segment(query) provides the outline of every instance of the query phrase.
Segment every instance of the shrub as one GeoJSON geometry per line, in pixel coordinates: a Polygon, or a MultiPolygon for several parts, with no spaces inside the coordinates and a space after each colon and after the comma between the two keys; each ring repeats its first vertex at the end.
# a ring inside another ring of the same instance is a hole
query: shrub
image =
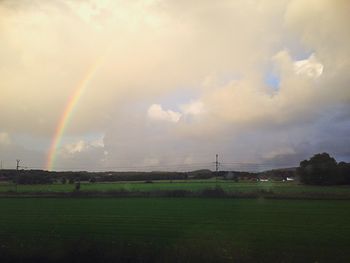
{"type": "Polygon", "coordinates": [[[89,181],[91,183],[95,183],[97,181],[95,177],[91,177],[89,181]]]}
{"type": "Polygon", "coordinates": [[[80,185],[81,187],[80,182],[77,182],[75,185],[75,190],[78,191],[80,190],[80,185]]]}

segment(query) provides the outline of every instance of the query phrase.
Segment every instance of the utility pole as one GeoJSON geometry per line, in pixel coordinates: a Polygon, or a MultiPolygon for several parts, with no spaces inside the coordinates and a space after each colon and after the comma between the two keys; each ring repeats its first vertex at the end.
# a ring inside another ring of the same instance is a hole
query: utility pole
{"type": "Polygon", "coordinates": [[[19,169],[20,165],[19,167],[20,159],[17,159],[16,162],[17,163],[16,166],[16,178],[15,182],[16,180],[15,185],[16,192],[17,192],[17,188],[19,175],[19,169]]]}
{"type": "Polygon", "coordinates": [[[216,187],[218,182],[218,180],[217,182],[218,176],[219,165],[218,158],[218,154],[216,154],[215,168],[217,169],[215,169],[216,173],[216,187]]]}

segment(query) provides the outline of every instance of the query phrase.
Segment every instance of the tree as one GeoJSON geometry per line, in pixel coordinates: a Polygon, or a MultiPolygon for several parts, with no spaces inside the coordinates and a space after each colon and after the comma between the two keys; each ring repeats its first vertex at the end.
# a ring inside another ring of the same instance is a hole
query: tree
{"type": "Polygon", "coordinates": [[[341,161],[338,165],[338,172],[339,176],[341,179],[343,184],[350,184],[350,163],[342,162],[341,161]]]}
{"type": "Polygon", "coordinates": [[[91,183],[95,183],[97,181],[95,177],[91,177],[89,181],[91,183]]]}
{"type": "Polygon", "coordinates": [[[77,182],[76,182],[75,186],[75,190],[78,191],[80,190],[80,181],[79,181],[77,182]]]}
{"type": "Polygon", "coordinates": [[[61,183],[64,184],[68,183],[67,182],[67,179],[64,177],[61,178],[61,183]]]}
{"type": "Polygon", "coordinates": [[[317,154],[313,156],[310,160],[305,160],[301,162],[299,167],[297,171],[300,177],[301,182],[306,184],[323,185],[329,185],[338,184],[342,181],[340,176],[339,176],[337,164],[336,160],[327,153],[320,153],[322,154],[317,154]]]}

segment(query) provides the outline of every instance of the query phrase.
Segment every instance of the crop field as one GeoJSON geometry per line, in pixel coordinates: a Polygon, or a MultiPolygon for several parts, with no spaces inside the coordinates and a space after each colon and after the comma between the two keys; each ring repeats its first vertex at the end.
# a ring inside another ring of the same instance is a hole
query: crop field
{"type": "MultiPolygon", "coordinates": [[[[123,190],[128,191],[143,191],[174,190],[184,190],[197,192],[209,188],[214,188],[217,184],[225,191],[231,193],[243,193],[261,191],[259,190],[271,191],[275,193],[314,193],[337,194],[350,194],[350,186],[317,186],[301,185],[294,182],[244,182],[220,181],[216,184],[215,180],[190,180],[188,181],[154,181],[153,183],[137,182],[124,182],[102,183],[94,183],[82,182],[80,191],[119,191],[123,190]]],[[[58,184],[42,185],[17,185],[17,192],[21,193],[40,192],[70,192],[74,191],[74,184],[58,184]]],[[[14,184],[6,183],[0,183],[0,192],[4,193],[5,192],[16,191],[16,188],[14,184]]]]}
{"type": "Polygon", "coordinates": [[[178,198],[17,198],[0,198],[0,262],[12,259],[18,261],[56,262],[60,261],[73,262],[194,262],[350,262],[350,201],[239,199],[178,198]]]}

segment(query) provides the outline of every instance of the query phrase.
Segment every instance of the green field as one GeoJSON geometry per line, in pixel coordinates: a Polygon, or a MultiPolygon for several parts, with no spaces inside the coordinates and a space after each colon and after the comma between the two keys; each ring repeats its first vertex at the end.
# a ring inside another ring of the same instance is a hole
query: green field
{"type": "MultiPolygon", "coordinates": [[[[350,186],[316,186],[302,185],[292,182],[243,182],[219,181],[218,185],[223,188],[226,192],[233,193],[241,193],[254,192],[262,190],[271,191],[275,193],[293,193],[291,194],[306,193],[345,194],[350,194],[350,186]]],[[[216,184],[215,180],[192,180],[188,181],[176,181],[172,182],[168,181],[154,181],[153,183],[135,182],[98,183],[90,183],[86,182],[81,184],[81,191],[118,191],[122,190],[131,191],[147,191],[145,192],[161,190],[184,190],[197,192],[209,188],[214,188],[216,184]]],[[[50,185],[18,185],[16,190],[20,193],[47,192],[70,192],[74,191],[74,184],[52,184],[50,185]]],[[[15,191],[15,185],[7,183],[2,183],[0,186],[0,192],[5,193],[3,192],[15,191]]]]}
{"type": "Polygon", "coordinates": [[[0,198],[0,258],[3,262],[8,259],[22,260],[53,261],[114,262],[118,260],[122,262],[279,262],[350,262],[350,201],[335,201],[240,199],[174,198],[20,198],[0,198]]]}

